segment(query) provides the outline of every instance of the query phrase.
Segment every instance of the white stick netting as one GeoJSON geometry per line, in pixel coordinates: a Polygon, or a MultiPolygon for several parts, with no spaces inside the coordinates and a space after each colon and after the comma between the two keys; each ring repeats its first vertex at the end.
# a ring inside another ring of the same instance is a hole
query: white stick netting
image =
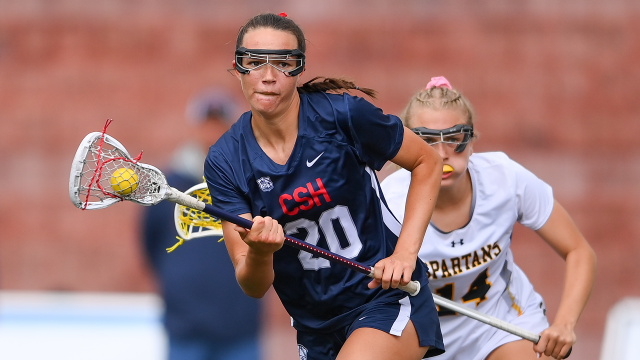
{"type": "Polygon", "coordinates": [[[88,135],[78,149],[72,165],[70,184],[70,196],[75,205],[82,209],[92,209],[105,207],[122,200],[129,200],[144,205],[154,205],[163,200],[168,186],[164,175],[155,167],[137,162],[142,154],[136,158],[132,158],[122,144],[108,135],[101,133],[93,133],[88,135]]]}

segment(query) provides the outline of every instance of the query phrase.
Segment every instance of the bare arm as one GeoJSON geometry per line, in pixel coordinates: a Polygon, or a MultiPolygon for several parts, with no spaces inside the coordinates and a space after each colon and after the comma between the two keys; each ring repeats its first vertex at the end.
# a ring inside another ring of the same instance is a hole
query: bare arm
{"type": "Polygon", "coordinates": [[[566,262],[566,267],[563,293],[557,314],[552,325],[541,334],[541,339],[538,344],[534,346],[534,351],[558,358],[563,357],[576,340],[574,329],[590,295],[594,283],[596,268],[596,256],[593,250],[575,225],[568,213],[556,200],[551,215],[543,227],[536,231],[566,262]]]}
{"type": "Polygon", "coordinates": [[[402,228],[394,253],[389,257],[378,262],[375,266],[375,279],[369,284],[370,288],[380,285],[385,289],[390,286],[396,288],[400,283],[406,285],[411,279],[420,247],[435,206],[442,176],[442,159],[438,153],[410,130],[405,127],[403,143],[398,153],[391,161],[410,171],[411,171],[411,184],[408,191],[405,215],[402,228]]]}
{"type": "MultiPolygon", "coordinates": [[[[268,291],[274,281],[273,258],[273,253],[282,247],[284,243],[284,237],[283,230],[276,220],[269,217],[255,217],[253,221],[253,225],[250,231],[225,221],[222,222],[225,243],[235,269],[236,278],[244,293],[252,297],[261,298],[268,291]]],[[[251,221],[250,213],[239,215],[251,221]]]]}

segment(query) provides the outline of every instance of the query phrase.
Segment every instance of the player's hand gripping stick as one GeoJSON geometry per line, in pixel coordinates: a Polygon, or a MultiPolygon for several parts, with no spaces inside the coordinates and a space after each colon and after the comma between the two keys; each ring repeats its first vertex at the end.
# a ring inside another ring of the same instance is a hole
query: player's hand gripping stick
{"type": "MultiPolygon", "coordinates": [[[[491,326],[502,330],[537,344],[541,337],[540,335],[521,328],[512,324],[492,316],[483,313],[474,309],[467,307],[433,293],[433,298],[436,305],[444,307],[491,326]]],[[[568,358],[571,353],[572,349],[571,347],[564,358],[568,358]]]]}
{"type": "MultiPolygon", "coordinates": [[[[210,215],[229,222],[247,229],[251,229],[253,222],[249,220],[222,210],[198,200],[171,187],[167,190],[166,199],[172,202],[202,211],[210,215]]],[[[333,253],[290,236],[285,235],[285,244],[294,248],[311,253],[327,260],[339,263],[354,270],[373,278],[375,269],[333,253]]],[[[412,281],[405,285],[400,285],[398,288],[407,292],[412,296],[418,295],[420,288],[420,283],[417,281],[412,281]]]]}

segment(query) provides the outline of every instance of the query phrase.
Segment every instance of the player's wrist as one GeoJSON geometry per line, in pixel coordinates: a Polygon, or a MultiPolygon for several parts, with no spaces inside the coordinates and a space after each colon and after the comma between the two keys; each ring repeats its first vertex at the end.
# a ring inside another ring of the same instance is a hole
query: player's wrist
{"type": "Polygon", "coordinates": [[[268,250],[262,249],[256,246],[256,247],[249,246],[246,254],[245,261],[249,266],[254,267],[271,266],[273,262],[273,252],[268,250]]]}
{"type": "Polygon", "coordinates": [[[576,325],[576,320],[558,318],[552,323],[552,327],[554,327],[561,328],[566,330],[573,331],[576,325]]]}
{"type": "Polygon", "coordinates": [[[391,257],[392,257],[398,260],[404,261],[408,263],[414,263],[417,259],[418,255],[418,251],[417,250],[401,248],[400,247],[396,247],[391,257]]]}

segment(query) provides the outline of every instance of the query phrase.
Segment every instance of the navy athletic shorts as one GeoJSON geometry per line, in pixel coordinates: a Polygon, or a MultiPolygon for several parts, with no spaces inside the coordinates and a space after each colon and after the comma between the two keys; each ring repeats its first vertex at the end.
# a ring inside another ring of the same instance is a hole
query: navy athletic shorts
{"type": "Polygon", "coordinates": [[[420,345],[430,347],[424,358],[432,357],[444,353],[444,345],[436,308],[429,288],[425,286],[417,296],[406,296],[399,301],[381,302],[375,302],[364,306],[362,310],[350,325],[334,332],[324,333],[309,331],[297,331],[297,338],[300,360],[334,360],[348,337],[353,331],[359,328],[374,328],[399,337],[409,320],[411,320],[418,334],[420,345]]]}

